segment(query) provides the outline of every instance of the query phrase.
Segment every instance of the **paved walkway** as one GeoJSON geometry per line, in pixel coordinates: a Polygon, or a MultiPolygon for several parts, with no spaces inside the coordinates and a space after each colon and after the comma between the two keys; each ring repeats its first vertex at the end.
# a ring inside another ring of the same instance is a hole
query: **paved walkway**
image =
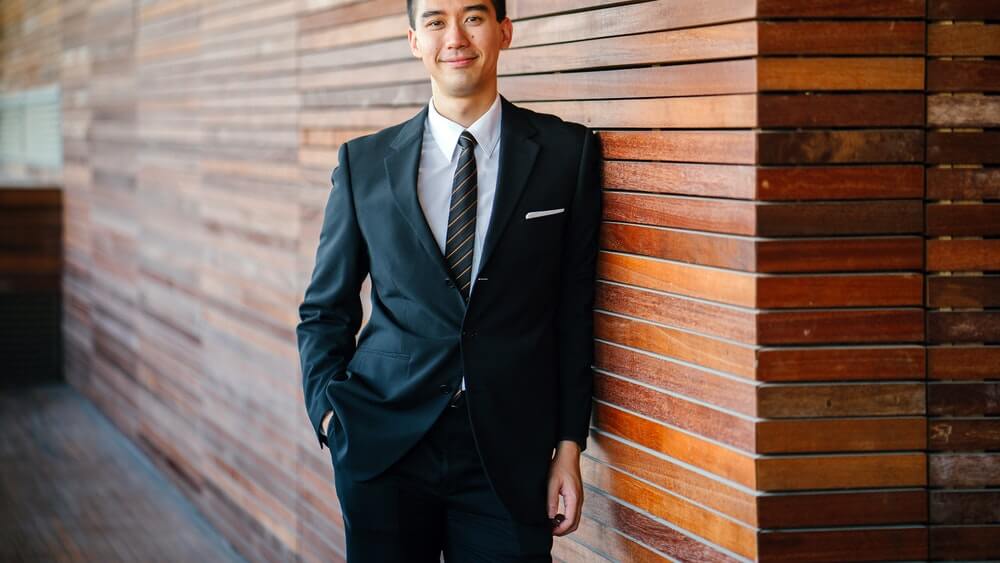
{"type": "Polygon", "coordinates": [[[84,561],[103,562],[237,562],[244,561],[195,509],[119,431],[88,401],[66,384],[0,391],[0,562],[84,561]]]}

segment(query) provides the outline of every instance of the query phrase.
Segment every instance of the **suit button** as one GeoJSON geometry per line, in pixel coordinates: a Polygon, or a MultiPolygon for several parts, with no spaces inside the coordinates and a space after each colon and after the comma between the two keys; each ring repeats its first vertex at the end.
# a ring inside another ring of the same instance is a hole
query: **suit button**
{"type": "Polygon", "coordinates": [[[476,336],[476,331],[472,330],[463,330],[461,335],[468,337],[472,337],[476,336]]]}
{"type": "Polygon", "coordinates": [[[454,287],[454,282],[449,278],[444,280],[446,281],[445,282],[446,286],[450,287],[454,287]]]}
{"type": "Polygon", "coordinates": [[[442,393],[446,395],[450,393],[450,387],[447,385],[441,385],[439,388],[442,393]]]}

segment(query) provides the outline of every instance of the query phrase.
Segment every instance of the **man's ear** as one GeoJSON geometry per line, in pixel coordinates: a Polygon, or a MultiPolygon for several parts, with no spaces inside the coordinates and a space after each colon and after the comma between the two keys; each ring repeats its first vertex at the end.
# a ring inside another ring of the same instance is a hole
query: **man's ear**
{"type": "Polygon", "coordinates": [[[407,33],[407,37],[413,56],[417,58],[422,58],[422,54],[418,46],[416,34],[414,29],[408,27],[407,33]]]}
{"type": "Polygon", "coordinates": [[[500,22],[500,26],[502,37],[502,41],[500,47],[501,49],[505,49],[509,47],[512,41],[513,29],[512,22],[509,17],[505,17],[503,21],[500,22]]]}

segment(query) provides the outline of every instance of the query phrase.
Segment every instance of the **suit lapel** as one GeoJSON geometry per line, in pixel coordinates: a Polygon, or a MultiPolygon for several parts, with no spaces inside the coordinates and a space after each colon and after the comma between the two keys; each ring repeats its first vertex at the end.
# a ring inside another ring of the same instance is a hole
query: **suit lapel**
{"type": "MultiPolygon", "coordinates": [[[[523,192],[539,151],[539,145],[531,138],[537,130],[528,122],[522,110],[501,96],[502,105],[498,176],[490,222],[486,233],[480,266],[482,272],[496,246],[523,192]]],[[[405,123],[391,144],[391,153],[384,159],[386,172],[395,201],[416,235],[421,245],[440,269],[443,276],[449,275],[447,266],[428,225],[418,199],[417,184],[425,121],[428,109],[426,103],[421,111],[405,123]]],[[[460,295],[456,287],[455,294],[460,295]]]]}
{"type": "Polygon", "coordinates": [[[483,271],[494,251],[518,203],[527,183],[539,150],[539,145],[531,138],[537,131],[526,118],[526,111],[519,108],[501,96],[502,109],[499,163],[497,183],[490,223],[486,234],[479,269],[483,271]]]}
{"type": "MultiPolygon", "coordinates": [[[[397,205],[416,235],[418,240],[433,262],[438,265],[443,279],[449,276],[448,268],[427,222],[418,198],[417,183],[425,120],[429,107],[425,104],[424,108],[415,116],[405,123],[391,145],[392,151],[385,158],[385,167],[391,189],[397,205]]],[[[456,295],[460,295],[456,288],[456,295]]]]}

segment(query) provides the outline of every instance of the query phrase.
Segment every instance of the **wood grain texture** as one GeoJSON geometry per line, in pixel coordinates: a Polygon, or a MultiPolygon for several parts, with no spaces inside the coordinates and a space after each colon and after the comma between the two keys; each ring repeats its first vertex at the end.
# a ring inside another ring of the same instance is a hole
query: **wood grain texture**
{"type": "Polygon", "coordinates": [[[784,528],[814,526],[843,526],[921,524],[927,521],[928,502],[926,490],[910,488],[879,491],[833,492],[811,492],[792,495],[772,494],[764,495],[758,498],[759,522],[762,528],[784,528]]]}
{"type": "Polygon", "coordinates": [[[994,60],[980,58],[1000,53],[1000,27],[994,23],[1000,6],[992,1],[937,0],[928,4],[928,19],[938,20],[928,26],[928,90],[937,93],[928,98],[928,137],[927,234],[927,270],[941,273],[927,276],[928,308],[928,371],[928,436],[930,484],[929,512],[931,556],[972,560],[995,559],[1000,553],[997,537],[998,525],[995,467],[1000,435],[996,422],[998,369],[1000,329],[995,272],[1000,262],[1000,248],[995,245],[1000,226],[995,217],[1000,178],[997,174],[996,128],[1000,118],[994,95],[1000,89],[994,60]]]}
{"type": "Polygon", "coordinates": [[[808,531],[762,533],[759,538],[761,560],[787,562],[808,562],[812,563],[846,561],[927,560],[927,527],[909,526],[900,528],[808,531]]]}

